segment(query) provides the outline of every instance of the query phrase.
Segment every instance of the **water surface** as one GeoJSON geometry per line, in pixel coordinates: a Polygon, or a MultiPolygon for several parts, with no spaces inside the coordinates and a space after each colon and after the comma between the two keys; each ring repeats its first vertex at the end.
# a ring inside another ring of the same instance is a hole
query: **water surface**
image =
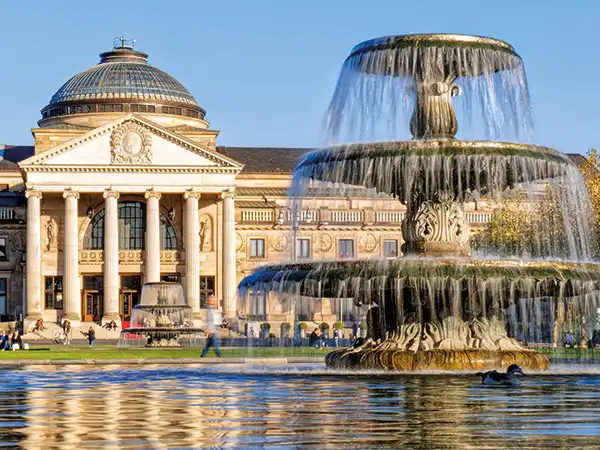
{"type": "Polygon", "coordinates": [[[528,376],[520,388],[485,387],[471,374],[435,374],[407,375],[334,373],[315,366],[259,367],[236,366],[206,367],[99,367],[72,366],[59,370],[43,367],[1,372],[4,380],[0,385],[0,440],[4,446],[27,448],[200,448],[212,445],[220,447],[295,447],[444,449],[495,448],[600,448],[600,373],[588,365],[582,369],[589,373],[556,373],[528,376]]]}

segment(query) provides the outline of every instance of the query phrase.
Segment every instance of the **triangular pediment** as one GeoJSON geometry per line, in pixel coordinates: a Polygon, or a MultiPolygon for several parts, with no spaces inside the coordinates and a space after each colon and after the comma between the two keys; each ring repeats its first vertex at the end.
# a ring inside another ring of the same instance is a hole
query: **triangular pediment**
{"type": "Polygon", "coordinates": [[[170,131],[142,117],[132,114],[121,118],[64,143],[58,145],[23,161],[18,165],[26,172],[39,170],[44,171],[51,169],[56,170],[63,168],[73,171],[79,168],[88,172],[97,169],[105,172],[114,170],[120,172],[139,169],[147,171],[151,167],[161,168],[162,171],[174,170],[203,171],[214,172],[215,170],[229,172],[239,172],[243,165],[213,150],[170,131]]]}

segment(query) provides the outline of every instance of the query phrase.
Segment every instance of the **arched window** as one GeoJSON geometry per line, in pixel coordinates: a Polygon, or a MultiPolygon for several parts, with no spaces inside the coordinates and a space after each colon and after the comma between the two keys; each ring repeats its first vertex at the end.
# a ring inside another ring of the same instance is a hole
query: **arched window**
{"type": "Polygon", "coordinates": [[[164,214],[161,214],[160,220],[161,224],[160,230],[161,234],[161,250],[177,250],[177,239],[175,231],[172,225],[168,219],[164,214]]]}
{"type": "MultiPolygon", "coordinates": [[[[144,249],[145,243],[145,227],[146,223],[145,214],[145,204],[140,202],[131,201],[119,202],[118,209],[119,248],[123,250],[139,250],[144,249]]],[[[95,215],[90,224],[84,238],[84,249],[98,249],[100,250],[104,248],[104,223],[105,211],[101,210],[95,215]]],[[[178,249],[176,233],[170,221],[165,215],[161,213],[160,218],[161,250],[174,250],[178,249]]]]}

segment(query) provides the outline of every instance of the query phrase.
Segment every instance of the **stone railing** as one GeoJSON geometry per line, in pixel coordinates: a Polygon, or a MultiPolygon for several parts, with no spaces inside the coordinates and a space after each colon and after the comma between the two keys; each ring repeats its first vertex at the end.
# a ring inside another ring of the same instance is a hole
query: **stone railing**
{"type": "Polygon", "coordinates": [[[465,215],[468,222],[472,224],[484,224],[489,222],[491,218],[491,213],[487,212],[466,212],[465,215]]]}
{"type": "Polygon", "coordinates": [[[162,250],[160,260],[161,264],[177,264],[181,262],[181,255],[180,251],[176,250],[162,250]]]}
{"type": "Polygon", "coordinates": [[[401,223],[405,216],[405,212],[401,211],[393,211],[387,210],[389,211],[376,211],[375,216],[376,223],[401,223]]]}
{"type": "MultiPolygon", "coordinates": [[[[131,264],[138,264],[142,263],[144,256],[144,252],[141,250],[119,250],[119,263],[124,265],[131,264]]],[[[101,264],[103,261],[103,250],[82,250],[79,259],[80,264],[101,264]]],[[[160,260],[162,264],[177,264],[181,262],[181,252],[177,250],[161,250],[160,260]]]]}
{"type": "MultiPolygon", "coordinates": [[[[297,212],[298,223],[309,225],[332,224],[364,224],[368,225],[387,224],[400,225],[405,217],[405,211],[392,210],[350,209],[314,209],[304,208],[297,212]]],[[[287,208],[283,209],[265,208],[241,209],[241,223],[289,226],[293,217],[293,211],[287,208]]],[[[478,211],[465,213],[468,221],[472,224],[484,224],[490,221],[491,213],[478,211]]]]}
{"type": "Polygon", "coordinates": [[[0,208],[0,220],[13,220],[15,217],[15,210],[12,208],[0,208]]]}
{"type": "Polygon", "coordinates": [[[80,252],[79,260],[80,264],[89,265],[94,264],[98,264],[102,263],[103,259],[103,250],[84,250],[80,252]]]}

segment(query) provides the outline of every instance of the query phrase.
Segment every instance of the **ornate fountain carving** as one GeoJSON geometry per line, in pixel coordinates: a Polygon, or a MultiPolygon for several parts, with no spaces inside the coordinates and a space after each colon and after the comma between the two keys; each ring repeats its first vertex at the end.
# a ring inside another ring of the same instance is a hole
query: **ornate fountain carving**
{"type": "Polygon", "coordinates": [[[470,254],[469,241],[469,223],[464,212],[463,205],[450,200],[444,201],[428,200],[409,210],[403,222],[403,229],[405,241],[403,248],[404,253],[437,256],[445,256],[450,255],[465,256],[470,254]]]}

